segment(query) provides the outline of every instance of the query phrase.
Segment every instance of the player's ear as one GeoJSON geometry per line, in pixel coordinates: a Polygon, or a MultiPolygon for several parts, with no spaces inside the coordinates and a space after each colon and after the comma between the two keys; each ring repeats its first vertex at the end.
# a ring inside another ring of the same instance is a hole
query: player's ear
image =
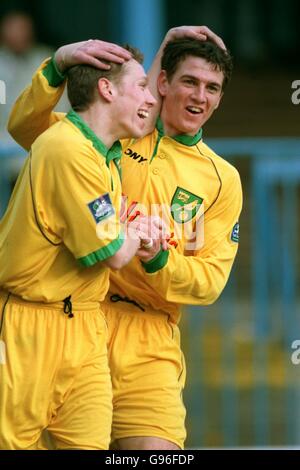
{"type": "Polygon", "coordinates": [[[164,97],[167,93],[169,85],[169,84],[165,70],[161,70],[158,77],[157,84],[160,95],[164,97]]]}
{"type": "Polygon", "coordinates": [[[109,102],[113,101],[114,91],[113,85],[111,81],[104,77],[103,77],[98,80],[98,84],[97,86],[99,94],[103,99],[109,102]]]}

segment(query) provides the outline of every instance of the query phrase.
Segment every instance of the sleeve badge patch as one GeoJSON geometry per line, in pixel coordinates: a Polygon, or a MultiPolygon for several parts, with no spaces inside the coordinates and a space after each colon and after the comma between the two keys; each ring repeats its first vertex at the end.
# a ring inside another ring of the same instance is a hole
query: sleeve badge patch
{"type": "Polygon", "coordinates": [[[98,223],[111,216],[115,213],[115,211],[111,201],[109,193],[107,193],[103,195],[94,200],[87,204],[91,213],[92,213],[94,220],[98,223]]]}
{"type": "Polygon", "coordinates": [[[233,228],[231,235],[231,240],[234,242],[238,243],[239,241],[239,223],[236,223],[233,228]]]}

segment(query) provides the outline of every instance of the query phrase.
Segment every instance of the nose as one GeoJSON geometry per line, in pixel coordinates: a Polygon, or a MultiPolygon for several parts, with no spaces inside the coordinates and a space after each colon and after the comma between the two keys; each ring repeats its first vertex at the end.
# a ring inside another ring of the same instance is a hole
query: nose
{"type": "Polygon", "coordinates": [[[154,106],[157,102],[156,98],[153,96],[149,89],[147,89],[146,101],[148,106],[154,106]]]}
{"type": "Polygon", "coordinates": [[[206,93],[206,89],[205,84],[201,84],[195,89],[194,90],[194,96],[196,100],[200,102],[198,103],[203,103],[205,102],[207,98],[206,93]]]}

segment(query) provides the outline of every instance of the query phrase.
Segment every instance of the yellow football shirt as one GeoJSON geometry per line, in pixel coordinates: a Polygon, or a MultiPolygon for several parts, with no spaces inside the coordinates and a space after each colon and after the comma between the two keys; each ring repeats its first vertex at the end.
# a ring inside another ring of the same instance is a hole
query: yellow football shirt
{"type": "MultiPolygon", "coordinates": [[[[172,138],[164,135],[163,124],[158,120],[157,127],[151,134],[136,141],[123,141],[122,174],[122,189],[126,200],[125,209],[129,216],[138,210],[146,215],[157,214],[163,217],[170,229],[172,246],[168,252],[161,253],[150,263],[143,264],[135,257],[122,271],[111,273],[111,284],[110,291],[134,299],[139,303],[169,313],[176,322],[179,317],[180,304],[204,305],[214,302],[225,286],[238,248],[239,230],[238,221],[242,205],[242,192],[239,174],[233,166],[217,155],[203,142],[201,132],[194,136],[177,136],[172,138]]],[[[58,114],[51,112],[61,94],[63,78],[56,69],[54,61],[46,61],[33,77],[33,81],[16,104],[12,112],[9,124],[9,130],[17,141],[27,149],[45,125],[50,125],[62,117],[58,114]],[[32,119],[36,122],[34,130],[29,129],[32,119]],[[38,119],[42,123],[39,130],[38,119]]]]}
{"type": "Polygon", "coordinates": [[[238,221],[242,205],[242,192],[239,174],[233,166],[213,152],[201,139],[201,131],[195,136],[179,136],[172,138],[164,135],[162,122],[158,119],[157,128],[151,134],[139,140],[122,143],[124,149],[122,159],[122,190],[127,200],[127,210],[162,216],[173,235],[169,252],[162,252],[153,261],[142,265],[136,257],[122,271],[111,273],[110,291],[133,299],[142,304],[168,312],[177,321],[179,314],[179,304],[205,305],[214,302],[225,286],[238,248],[238,221]]]}
{"type": "Polygon", "coordinates": [[[122,245],[124,240],[119,220],[121,193],[119,162],[121,149],[119,141],[109,150],[75,112],[71,111],[67,116],[44,132],[34,143],[17,182],[7,210],[0,224],[0,286],[6,290],[27,300],[46,302],[59,302],[71,294],[73,301],[101,301],[107,292],[109,283],[109,269],[101,261],[113,255],[122,245]]]}

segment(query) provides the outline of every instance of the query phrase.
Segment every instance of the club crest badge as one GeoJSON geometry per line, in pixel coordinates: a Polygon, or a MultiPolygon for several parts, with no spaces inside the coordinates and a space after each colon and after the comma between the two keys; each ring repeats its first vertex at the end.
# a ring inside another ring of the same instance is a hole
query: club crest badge
{"type": "Polygon", "coordinates": [[[182,224],[187,222],[191,220],[195,217],[199,210],[203,202],[203,198],[199,197],[188,191],[178,186],[172,198],[171,205],[171,214],[174,220],[178,223],[182,224]]]}

